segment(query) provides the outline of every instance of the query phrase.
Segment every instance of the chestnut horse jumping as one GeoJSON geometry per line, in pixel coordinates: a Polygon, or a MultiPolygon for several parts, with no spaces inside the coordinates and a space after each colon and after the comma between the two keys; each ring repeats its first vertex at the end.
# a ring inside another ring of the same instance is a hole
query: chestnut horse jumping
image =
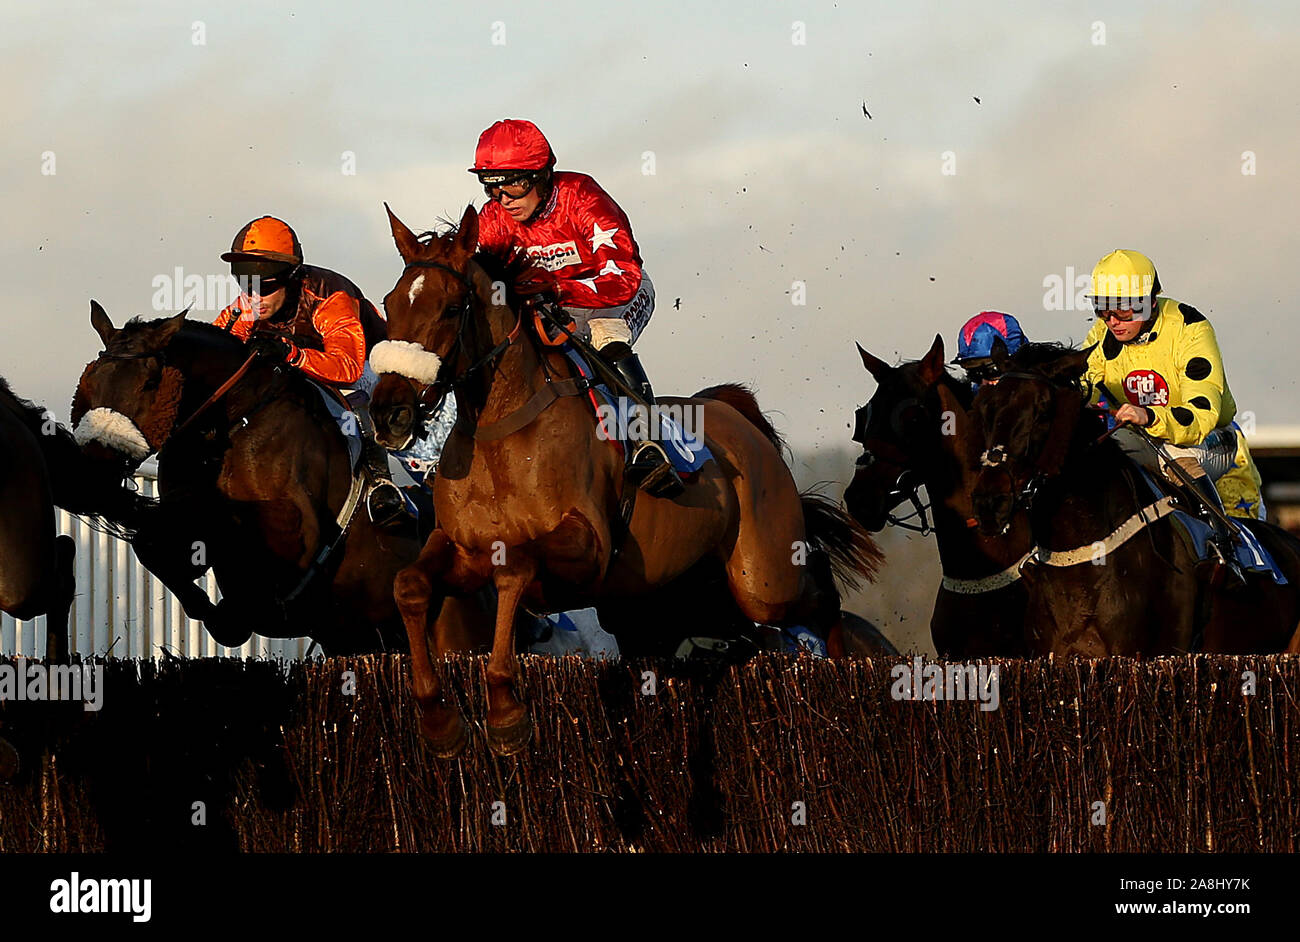
{"type": "MultiPolygon", "coordinates": [[[[418,431],[431,401],[454,391],[461,418],[445,447],[432,491],[438,526],[414,563],[399,573],[393,590],[409,635],[414,694],[420,706],[422,730],[440,755],[453,756],[463,749],[468,733],[460,709],[445,698],[431,661],[427,639],[433,599],[442,593],[465,594],[490,581],[499,591],[496,630],[487,672],[489,746],[500,756],[523,750],[532,731],[528,710],[515,694],[514,611],[525,598],[540,610],[556,610],[647,594],[703,563],[721,564],[730,593],[746,619],[769,625],[803,624],[823,635],[832,654],[844,653],[839,598],[832,574],[872,576],[880,556],[868,534],[837,508],[820,507],[809,515],[782,456],[767,435],[732,406],[712,398],[660,399],[661,403],[702,409],[704,435],[714,457],[674,501],[638,494],[622,536],[623,455],[599,436],[591,406],[553,383],[570,377],[566,356],[543,343],[494,287],[492,259],[477,255],[477,213],[470,206],[455,231],[423,242],[389,211],[391,230],[406,268],[385,300],[394,360],[407,365],[382,375],[370,404],[379,440],[390,448],[401,447],[418,431]],[[493,425],[509,434],[477,434],[493,425]]],[[[435,629],[433,642],[441,655],[448,647],[435,629]]]]}

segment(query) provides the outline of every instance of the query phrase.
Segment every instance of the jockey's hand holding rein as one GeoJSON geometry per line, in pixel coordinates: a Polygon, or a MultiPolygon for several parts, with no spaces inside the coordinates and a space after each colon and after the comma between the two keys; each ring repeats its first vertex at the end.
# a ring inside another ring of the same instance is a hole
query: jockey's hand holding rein
{"type": "Polygon", "coordinates": [[[246,346],[251,355],[261,356],[276,363],[286,363],[295,364],[299,358],[301,351],[292,343],[279,337],[262,335],[253,337],[246,346]]]}
{"type": "Polygon", "coordinates": [[[1144,407],[1126,403],[1113,413],[1113,417],[1118,424],[1129,424],[1144,428],[1152,424],[1155,417],[1152,411],[1144,407]]]}

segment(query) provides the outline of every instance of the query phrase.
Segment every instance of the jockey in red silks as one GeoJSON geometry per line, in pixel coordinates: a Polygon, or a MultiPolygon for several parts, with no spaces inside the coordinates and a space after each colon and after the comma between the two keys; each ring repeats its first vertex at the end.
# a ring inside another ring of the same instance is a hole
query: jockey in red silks
{"type": "MultiPolygon", "coordinates": [[[[531,260],[531,267],[548,271],[554,279],[555,300],[565,313],[558,321],[573,321],[575,335],[589,341],[632,390],[653,407],[654,393],[636,354],[630,349],[652,316],[655,289],[642,268],[640,253],[626,214],[592,177],[581,173],[554,170],[555,156],[544,134],[530,121],[509,119],[497,122],[480,135],[471,172],[478,176],[490,201],[479,210],[479,249],[506,259],[523,254],[531,260]]],[[[628,479],[655,496],[674,496],[684,487],[661,446],[646,433],[633,450],[628,463],[628,479]]]]}
{"type": "MultiPolygon", "coordinates": [[[[217,316],[215,324],[247,343],[250,350],[297,368],[317,381],[345,393],[356,387],[348,399],[364,403],[375,379],[365,372],[368,349],[387,337],[385,320],[354,283],[337,272],[303,263],[302,248],[293,229],[280,219],[267,215],[249,222],[235,236],[230,251],[221,256],[241,286],[241,296],[217,316]]],[[[366,503],[373,522],[386,526],[402,525],[411,520],[403,497],[391,480],[386,449],[374,442],[365,408],[357,405],[367,467],[372,484],[366,503]]]]}

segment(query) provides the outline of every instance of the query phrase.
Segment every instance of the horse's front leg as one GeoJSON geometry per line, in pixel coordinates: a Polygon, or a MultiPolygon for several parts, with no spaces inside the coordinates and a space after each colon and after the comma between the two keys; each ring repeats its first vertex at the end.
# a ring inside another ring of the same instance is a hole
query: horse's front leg
{"type": "Polygon", "coordinates": [[[211,617],[215,607],[205,591],[194,583],[209,569],[206,541],[193,539],[193,532],[183,534],[163,518],[156,517],[140,525],[132,545],[138,560],[176,596],[188,618],[205,622],[211,617]]]}
{"type": "Polygon", "coordinates": [[[517,697],[513,689],[518,670],[518,664],[515,646],[515,622],[517,609],[525,590],[535,577],[537,570],[536,559],[516,552],[518,559],[496,569],[494,582],[498,592],[495,630],[492,651],[487,669],[488,701],[487,730],[489,745],[494,753],[501,756],[515,754],[526,747],[531,733],[531,723],[526,707],[517,697]]]}
{"type": "Polygon", "coordinates": [[[397,573],[394,583],[394,598],[407,632],[411,658],[412,690],[420,709],[421,731],[439,758],[453,758],[464,750],[468,737],[467,726],[457,705],[448,701],[433,666],[429,650],[430,609],[435,590],[442,593],[445,589],[442,579],[452,560],[454,547],[444,530],[437,529],[431,535],[415,561],[397,573]]]}
{"type": "Polygon", "coordinates": [[[67,663],[70,649],[70,635],[69,616],[75,593],[75,566],[76,544],[72,537],[60,534],[55,541],[56,566],[54,598],[47,619],[46,659],[48,663],[67,663]]]}

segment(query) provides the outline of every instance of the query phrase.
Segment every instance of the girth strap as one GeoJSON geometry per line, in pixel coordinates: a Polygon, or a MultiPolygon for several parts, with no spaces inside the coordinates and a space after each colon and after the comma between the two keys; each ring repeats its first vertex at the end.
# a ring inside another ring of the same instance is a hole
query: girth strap
{"type": "Polygon", "coordinates": [[[1013,584],[1021,578],[1021,565],[1033,554],[1027,553],[1010,566],[1000,572],[978,579],[962,579],[943,575],[941,585],[943,589],[960,595],[975,595],[995,591],[1013,584]]]}
{"type": "Polygon", "coordinates": [[[582,377],[573,377],[565,380],[548,381],[532,395],[525,404],[500,421],[476,427],[472,437],[479,441],[493,441],[502,439],[520,430],[528,425],[558,399],[579,395],[589,387],[588,381],[582,377]]]}
{"type": "MultiPolygon", "coordinates": [[[[1109,555],[1150,524],[1174,512],[1174,497],[1166,496],[1139,510],[1113,530],[1101,543],[1100,552],[1109,555]]],[[[1097,553],[1097,544],[1093,543],[1066,551],[1052,551],[1040,546],[1026,560],[1056,567],[1067,567],[1094,559],[1097,553]]]]}

